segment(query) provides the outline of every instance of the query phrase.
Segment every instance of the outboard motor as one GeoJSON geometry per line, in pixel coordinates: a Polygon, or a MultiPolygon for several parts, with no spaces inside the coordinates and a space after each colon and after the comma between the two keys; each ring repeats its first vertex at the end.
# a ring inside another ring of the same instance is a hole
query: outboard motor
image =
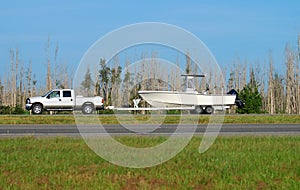
{"type": "Polygon", "coordinates": [[[226,94],[236,95],[236,98],[235,103],[238,107],[239,108],[243,108],[245,104],[238,96],[238,94],[236,90],[233,89],[231,90],[226,94]]]}

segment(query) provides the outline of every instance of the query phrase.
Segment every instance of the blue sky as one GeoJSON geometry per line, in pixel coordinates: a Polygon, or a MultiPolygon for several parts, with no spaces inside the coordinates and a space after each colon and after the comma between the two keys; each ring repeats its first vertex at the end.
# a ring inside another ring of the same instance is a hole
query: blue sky
{"type": "Polygon", "coordinates": [[[99,38],[111,31],[126,25],[141,22],[163,22],[179,26],[194,34],[205,43],[212,52],[221,66],[225,65],[229,68],[233,66],[233,62],[239,57],[242,61],[246,60],[250,63],[263,63],[268,59],[269,51],[273,52],[275,67],[278,71],[282,70],[284,62],[284,49],[286,44],[290,43],[292,47],[296,48],[297,35],[300,34],[300,0],[278,1],[261,1],[257,0],[247,1],[222,1],[210,0],[204,1],[200,0],[190,1],[134,1],[130,0],[124,1],[84,1],[80,0],[64,1],[47,0],[43,1],[36,0],[20,1],[9,0],[0,2],[0,63],[1,67],[0,74],[1,78],[8,69],[9,61],[9,49],[18,47],[20,54],[20,59],[26,64],[32,59],[32,65],[36,68],[35,72],[46,73],[46,56],[45,47],[49,35],[52,43],[52,52],[57,43],[59,47],[58,62],[67,63],[69,67],[76,67],[86,50],[99,38]]]}

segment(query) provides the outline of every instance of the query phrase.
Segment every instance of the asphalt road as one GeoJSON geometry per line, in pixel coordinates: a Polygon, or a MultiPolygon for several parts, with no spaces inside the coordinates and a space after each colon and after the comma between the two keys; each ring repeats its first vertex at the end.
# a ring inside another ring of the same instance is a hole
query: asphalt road
{"type": "MultiPolygon", "coordinates": [[[[80,136],[79,130],[76,125],[0,125],[0,137],[15,136],[80,136]]],[[[300,135],[300,124],[224,124],[221,129],[219,135],[300,135]]],[[[105,125],[102,129],[95,125],[85,125],[83,129],[81,127],[81,132],[92,134],[105,134],[109,133],[111,135],[169,135],[173,134],[177,127],[177,125],[171,125],[162,125],[158,126],[154,125],[129,125],[125,126],[119,125],[105,125]]],[[[183,125],[180,134],[185,134],[194,133],[193,126],[189,125],[183,125]]],[[[204,133],[208,125],[198,125],[195,132],[196,135],[200,135],[204,133]]]]}

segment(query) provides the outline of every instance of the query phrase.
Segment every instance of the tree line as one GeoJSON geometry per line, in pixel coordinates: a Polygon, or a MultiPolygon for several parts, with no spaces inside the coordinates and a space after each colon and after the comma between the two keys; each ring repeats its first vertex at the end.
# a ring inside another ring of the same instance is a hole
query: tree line
{"type": "Polygon", "coordinates": [[[38,69],[40,74],[42,70],[45,66],[47,72],[45,81],[40,75],[38,76],[34,72],[32,66],[32,59],[27,63],[20,59],[20,52],[18,48],[10,49],[9,52],[10,55],[8,64],[3,64],[8,66],[8,70],[6,70],[3,76],[0,76],[0,114],[20,113],[24,113],[25,103],[26,98],[43,94],[53,88],[68,88],[72,86],[72,78],[74,69],[67,68],[67,63],[65,62],[59,63],[58,60],[59,47],[57,43],[53,49],[51,41],[49,36],[45,48],[46,58],[46,62],[40,65],[38,69]]]}
{"type": "MultiPolygon", "coordinates": [[[[196,80],[196,86],[198,91],[203,91],[209,86],[210,93],[220,93],[221,89],[226,87],[227,90],[234,89],[238,91],[240,98],[246,102],[244,109],[231,108],[230,112],[245,113],[275,113],[300,114],[300,77],[299,73],[300,55],[300,34],[295,44],[297,48],[293,48],[288,43],[284,50],[284,56],[285,60],[281,67],[286,69],[280,72],[274,68],[272,53],[269,53],[269,57],[267,62],[263,64],[253,64],[237,59],[230,68],[222,68],[224,80],[224,84],[220,84],[220,76],[211,70],[200,70],[194,62],[190,58],[188,51],[185,56],[185,73],[207,73],[207,80],[196,80]]],[[[106,105],[123,106],[133,106],[132,99],[138,98],[138,90],[181,90],[183,83],[180,76],[183,71],[179,69],[181,64],[178,60],[172,67],[165,66],[156,62],[156,53],[152,52],[148,55],[145,53],[141,55],[141,62],[133,67],[129,58],[122,64],[118,56],[113,57],[109,65],[105,59],[100,59],[96,69],[87,68],[81,83],[76,87],[82,93],[86,95],[99,95],[104,97],[106,105]],[[121,65],[125,65],[123,69],[121,65]]],[[[49,37],[46,46],[46,60],[44,66],[46,69],[46,75],[45,79],[38,78],[32,69],[32,60],[25,64],[20,58],[19,48],[10,49],[9,70],[4,75],[0,77],[0,113],[12,113],[21,112],[25,106],[25,101],[27,97],[39,95],[53,88],[73,88],[74,68],[68,68],[67,64],[58,61],[59,48],[58,44],[53,47],[49,37]]]]}

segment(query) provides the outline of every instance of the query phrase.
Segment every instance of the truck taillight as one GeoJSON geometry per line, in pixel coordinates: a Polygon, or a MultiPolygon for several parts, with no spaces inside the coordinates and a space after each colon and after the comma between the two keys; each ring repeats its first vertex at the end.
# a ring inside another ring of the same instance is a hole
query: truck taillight
{"type": "Polygon", "coordinates": [[[102,102],[104,105],[104,99],[102,97],[102,102]]]}

